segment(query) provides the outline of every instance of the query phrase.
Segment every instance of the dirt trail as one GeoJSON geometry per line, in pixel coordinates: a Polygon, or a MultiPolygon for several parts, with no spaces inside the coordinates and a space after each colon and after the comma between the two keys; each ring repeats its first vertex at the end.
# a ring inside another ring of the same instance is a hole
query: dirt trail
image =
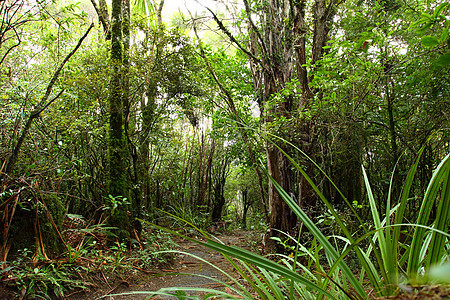
{"type": "MultiPolygon", "coordinates": [[[[156,291],[162,288],[173,287],[191,287],[217,289],[224,289],[223,285],[209,279],[193,275],[181,275],[178,273],[193,274],[197,274],[217,279],[224,282],[230,281],[226,276],[212,266],[202,262],[193,256],[200,257],[234,277],[238,276],[228,261],[220,254],[207,248],[193,242],[185,240],[176,240],[180,253],[176,256],[174,265],[171,270],[166,269],[147,275],[141,276],[130,283],[127,281],[119,282],[112,286],[109,290],[105,289],[86,295],[87,299],[94,299],[109,294],[102,299],[112,300],[135,299],[177,299],[176,297],[164,296],[153,296],[140,294],[126,295],[116,295],[123,293],[129,293],[135,291],[156,291]],[[189,253],[191,255],[183,254],[183,252],[189,253]]],[[[225,244],[241,247],[247,246],[249,238],[248,232],[240,230],[236,230],[231,233],[216,236],[225,244]]],[[[189,291],[188,295],[197,295],[189,291]]]]}

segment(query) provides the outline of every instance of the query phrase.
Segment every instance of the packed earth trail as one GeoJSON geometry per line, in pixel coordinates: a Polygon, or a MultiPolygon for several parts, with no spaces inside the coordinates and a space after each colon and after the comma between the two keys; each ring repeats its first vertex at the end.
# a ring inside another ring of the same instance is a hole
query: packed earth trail
{"type": "MultiPolygon", "coordinates": [[[[89,293],[79,294],[67,297],[68,300],[92,299],[125,300],[123,299],[178,299],[176,296],[156,295],[152,293],[163,288],[178,287],[198,288],[222,290],[228,292],[232,292],[222,284],[225,283],[230,283],[230,279],[223,273],[233,276],[234,278],[239,277],[230,263],[219,253],[196,243],[182,238],[176,240],[178,252],[171,267],[161,269],[150,272],[143,273],[138,277],[133,276],[122,280],[116,280],[112,283],[108,283],[108,278],[104,278],[104,287],[99,286],[89,293]]],[[[250,232],[241,230],[236,230],[230,233],[217,235],[216,238],[225,244],[243,248],[248,247],[250,232]]],[[[187,291],[186,295],[194,296],[203,294],[197,292],[187,291]]]]}

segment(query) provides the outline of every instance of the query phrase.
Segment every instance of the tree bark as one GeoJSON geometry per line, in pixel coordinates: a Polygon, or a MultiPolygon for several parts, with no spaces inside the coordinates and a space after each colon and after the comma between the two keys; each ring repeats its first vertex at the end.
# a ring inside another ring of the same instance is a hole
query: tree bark
{"type": "MultiPolygon", "coordinates": [[[[122,0],[112,0],[112,7],[111,48],[110,62],[112,71],[110,84],[109,107],[110,118],[109,123],[109,194],[117,200],[115,201],[120,201],[120,197],[126,197],[127,193],[127,185],[125,164],[126,154],[126,145],[123,127],[123,119],[124,109],[122,95],[123,56],[122,45],[122,0]]],[[[117,234],[120,240],[125,240],[129,238],[130,224],[127,213],[128,209],[124,202],[118,206],[114,213],[111,210],[110,220],[110,224],[118,228],[117,234]]]]}
{"type": "MultiPolygon", "coordinates": [[[[282,117],[288,120],[292,118],[293,104],[292,96],[283,96],[280,102],[273,103],[273,96],[279,94],[293,78],[293,66],[294,52],[293,43],[294,39],[293,32],[285,22],[291,15],[292,8],[289,1],[284,1],[270,0],[264,15],[265,21],[265,31],[263,35],[267,55],[263,56],[263,71],[261,75],[264,79],[263,103],[272,103],[270,109],[266,109],[264,115],[264,121],[268,125],[282,117]]],[[[293,175],[290,163],[280,150],[269,141],[266,143],[267,163],[269,175],[273,178],[269,182],[270,231],[269,232],[269,237],[274,237],[279,235],[279,230],[290,234],[294,234],[293,230],[296,225],[297,219],[280,195],[274,188],[272,180],[278,182],[283,189],[289,194],[293,194],[293,175]]],[[[272,239],[267,239],[266,244],[268,248],[274,248],[275,244],[272,239]]],[[[280,132],[274,133],[282,138],[287,138],[280,132]]],[[[280,246],[275,250],[280,251],[284,250],[280,246]]],[[[284,151],[289,152],[286,147],[282,146],[284,151]]]]}

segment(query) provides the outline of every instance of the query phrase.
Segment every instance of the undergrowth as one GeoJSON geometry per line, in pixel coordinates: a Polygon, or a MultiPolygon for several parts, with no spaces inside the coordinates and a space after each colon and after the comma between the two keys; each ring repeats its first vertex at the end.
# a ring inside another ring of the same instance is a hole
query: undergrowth
{"type": "Polygon", "coordinates": [[[0,271],[0,283],[19,299],[48,299],[63,298],[73,294],[87,291],[98,288],[98,285],[108,286],[114,280],[128,277],[129,275],[148,272],[152,269],[171,263],[174,257],[174,253],[164,252],[175,248],[175,244],[166,232],[144,226],[140,241],[135,241],[129,244],[119,243],[108,243],[106,237],[107,229],[104,225],[86,226],[81,216],[69,215],[65,222],[66,228],[63,234],[69,250],[60,256],[49,259],[34,250],[28,249],[19,250],[16,255],[10,257],[10,261],[3,262],[0,271]]]}
{"type": "MultiPolygon", "coordinates": [[[[202,299],[224,298],[229,299],[366,299],[377,297],[387,299],[405,291],[411,295],[423,296],[423,286],[432,286],[437,284],[444,291],[440,294],[449,296],[450,254],[449,214],[450,210],[450,154],[446,156],[436,168],[425,192],[415,220],[405,220],[404,213],[423,148],[414,162],[402,187],[399,199],[391,199],[392,177],[385,208],[378,207],[371,189],[367,174],[363,171],[372,222],[368,224],[362,221],[352,205],[332,182],[355,216],[363,232],[357,235],[348,228],[348,220],[337,212],[302,168],[287,154],[279,148],[310,184],[328,210],[314,223],[291,196],[275,181],[267,174],[277,191],[307,229],[311,235],[310,244],[304,245],[297,239],[287,255],[277,254],[275,259],[253,253],[249,251],[224,244],[205,235],[206,242],[184,236],[189,240],[219,252],[225,257],[240,275],[239,279],[228,277],[230,282],[221,282],[223,289],[219,290],[182,287],[164,288],[157,292],[148,292],[151,296],[175,294],[180,299],[200,299],[198,296],[187,296],[186,291],[192,291],[206,295],[202,299]],[[412,234],[410,239],[400,240],[400,233],[405,232],[412,234]],[[326,225],[324,231],[317,225],[326,225]]],[[[195,225],[186,221],[187,224],[201,232],[195,225]]],[[[331,181],[327,175],[311,160],[322,173],[331,181]]],[[[164,229],[173,234],[180,234],[170,229],[164,229]]],[[[286,241],[279,239],[279,242],[289,245],[286,241]]]]}

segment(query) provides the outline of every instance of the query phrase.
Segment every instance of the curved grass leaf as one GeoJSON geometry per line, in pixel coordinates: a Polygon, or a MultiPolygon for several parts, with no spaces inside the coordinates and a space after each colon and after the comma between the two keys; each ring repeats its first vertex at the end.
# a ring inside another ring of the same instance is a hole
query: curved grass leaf
{"type": "MultiPolygon", "coordinates": [[[[446,184],[441,196],[442,205],[445,205],[447,209],[442,209],[436,217],[436,221],[442,218],[448,218],[448,207],[450,204],[450,198],[448,192],[448,182],[450,163],[450,154],[448,154],[441,162],[433,173],[432,177],[427,188],[419,213],[416,224],[421,225],[427,225],[433,205],[436,199],[442,183],[446,184]]],[[[419,259],[420,255],[419,255],[422,245],[425,233],[425,228],[419,227],[414,232],[413,239],[411,244],[407,268],[407,273],[411,278],[415,278],[421,266],[419,259]]],[[[431,244],[428,250],[429,256],[432,253],[440,252],[439,248],[442,244],[438,241],[435,243],[431,244]]],[[[440,226],[442,226],[439,230],[446,227],[448,230],[448,224],[443,224],[438,221],[440,226]]],[[[428,260],[428,264],[424,265],[425,269],[429,269],[429,264],[432,260],[428,260]]]]}
{"type": "MultiPolygon", "coordinates": [[[[291,209],[308,229],[311,233],[318,241],[324,249],[326,253],[334,263],[339,257],[338,253],[328,240],[317,227],[309,218],[298,205],[286,192],[266,171],[266,175],[269,177],[277,191],[283,199],[288,205],[291,209]]],[[[356,291],[361,298],[365,299],[367,296],[363,287],[352,272],[348,265],[344,261],[340,261],[339,265],[345,277],[356,291]]],[[[307,179],[313,187],[317,188],[314,184],[307,179]]]]}
{"type": "Polygon", "coordinates": [[[215,250],[223,254],[264,269],[284,277],[287,279],[300,283],[309,289],[329,297],[333,298],[329,292],[320,286],[310,280],[286,267],[266,258],[241,248],[230,246],[214,241],[208,237],[206,237],[206,242],[199,241],[195,239],[184,236],[179,233],[169,229],[161,227],[144,220],[139,221],[146,223],[173,234],[206,247],[210,249],[215,250]]]}

